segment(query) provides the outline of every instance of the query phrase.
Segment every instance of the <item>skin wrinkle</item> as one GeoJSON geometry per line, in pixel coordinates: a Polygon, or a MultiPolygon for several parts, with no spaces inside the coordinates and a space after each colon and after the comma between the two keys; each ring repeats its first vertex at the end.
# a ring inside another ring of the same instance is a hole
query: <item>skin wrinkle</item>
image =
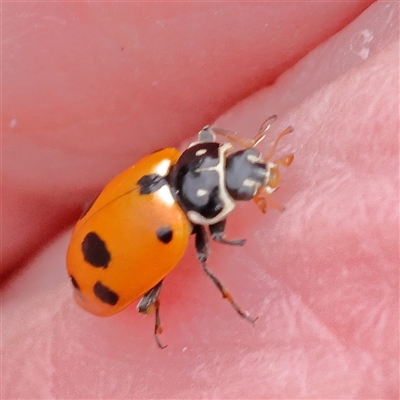
{"type": "MultiPolygon", "coordinates": [[[[299,224],[304,225],[304,223],[302,222],[298,222],[294,219],[292,222],[294,226],[298,225],[299,224]]],[[[341,226],[343,226],[343,224],[335,219],[334,222],[334,224],[338,224],[341,226]]],[[[370,250],[369,253],[374,253],[374,251],[377,251],[380,255],[382,252],[378,250],[370,250]]],[[[343,221],[347,221],[348,219],[348,217],[343,216],[343,221]]],[[[342,298],[343,296],[343,294],[338,294],[338,298],[342,298]]],[[[354,226],[350,226],[350,228],[353,232],[354,229],[354,226]]],[[[331,296],[331,294],[327,293],[327,296],[331,296]]],[[[361,196],[361,202],[362,200],[364,196],[361,196]]],[[[349,210],[349,214],[351,214],[351,210],[349,210]]],[[[318,212],[321,212],[321,210],[318,210],[318,212]]],[[[328,208],[329,210],[329,206],[327,206],[328,208]]],[[[352,310],[353,308],[349,309],[352,310]]],[[[300,215],[299,218],[301,218],[300,215]]],[[[365,245],[364,242],[363,245],[365,245]]],[[[321,299],[318,300],[321,301],[321,299]]],[[[332,299],[329,300],[332,301],[332,299]]],[[[371,306],[374,307],[374,306],[375,305],[371,306]]],[[[353,235],[352,233],[351,236],[353,235]]]]}

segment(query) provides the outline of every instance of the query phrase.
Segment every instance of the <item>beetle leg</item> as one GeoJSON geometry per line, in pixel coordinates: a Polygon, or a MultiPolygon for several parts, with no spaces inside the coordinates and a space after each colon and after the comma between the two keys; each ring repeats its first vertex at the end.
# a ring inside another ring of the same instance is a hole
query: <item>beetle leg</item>
{"type": "Polygon", "coordinates": [[[294,154],[291,153],[283,157],[278,159],[279,160],[274,161],[275,164],[285,166],[285,167],[289,166],[292,162],[294,158],[294,154]]]}
{"type": "Polygon", "coordinates": [[[196,224],[194,233],[196,234],[195,240],[197,255],[197,257],[201,265],[203,270],[206,274],[212,281],[218,289],[222,295],[224,299],[228,300],[237,313],[242,317],[252,324],[256,321],[258,317],[252,318],[247,311],[243,310],[234,300],[230,293],[226,289],[212,271],[207,268],[206,262],[208,258],[209,254],[209,245],[206,231],[204,227],[205,226],[197,225],[196,224]]]}
{"type": "Polygon", "coordinates": [[[285,207],[273,201],[264,187],[261,187],[253,198],[253,202],[254,201],[261,212],[266,213],[269,207],[270,208],[274,208],[277,210],[281,212],[285,210],[285,207]]]}
{"type": "Polygon", "coordinates": [[[138,303],[137,308],[140,313],[146,314],[150,314],[154,309],[155,313],[155,324],[154,333],[156,342],[159,348],[163,349],[168,345],[162,345],[158,337],[162,332],[159,309],[160,309],[160,304],[159,297],[161,290],[163,281],[161,281],[147,292],[138,303]]]}
{"type": "Polygon", "coordinates": [[[211,225],[209,227],[212,239],[218,242],[229,245],[242,246],[244,245],[246,240],[244,239],[239,239],[229,240],[225,239],[225,231],[226,219],[211,225]]]}
{"type": "Polygon", "coordinates": [[[263,195],[258,192],[257,192],[255,196],[254,195],[253,200],[262,213],[266,213],[267,211],[267,203],[266,199],[263,195]]]}

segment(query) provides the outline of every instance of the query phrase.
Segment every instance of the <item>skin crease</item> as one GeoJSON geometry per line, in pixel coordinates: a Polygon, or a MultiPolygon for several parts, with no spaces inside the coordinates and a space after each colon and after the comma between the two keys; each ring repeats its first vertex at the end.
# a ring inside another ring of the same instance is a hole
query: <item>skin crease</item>
{"type": "MultiPolygon", "coordinates": [[[[181,263],[165,281],[162,297],[163,342],[169,346],[160,352],[152,336],[153,318],[137,315],[134,306],[107,320],[91,316],[74,305],[64,267],[70,230],[54,237],[2,291],[2,398],[398,398],[398,266],[398,161],[399,111],[398,92],[398,4],[375,3],[356,18],[354,4],[346,10],[355,20],[333,37],[320,35],[321,44],[271,85],[245,99],[218,119],[215,125],[252,135],[266,116],[275,113],[280,115],[260,149],[267,153],[273,138],[289,124],[296,130],[281,141],[278,156],[295,152],[293,165],[282,171],[281,187],[273,199],[287,207],[283,214],[273,210],[263,217],[253,204],[241,204],[228,221],[228,237],[247,237],[246,247],[234,248],[213,243],[209,264],[241,305],[259,317],[254,328],[238,318],[203,275],[191,245],[181,263]]],[[[107,180],[145,153],[187,138],[229,105],[226,95],[237,76],[228,80],[226,72],[216,74],[223,82],[201,83],[191,92],[189,84],[154,107],[146,96],[143,108],[150,110],[135,125],[123,113],[141,113],[136,102],[131,107],[126,83],[115,83],[123,99],[115,99],[107,114],[98,102],[87,107],[88,123],[76,110],[100,90],[89,64],[87,97],[66,93],[62,100],[75,109],[53,111],[43,105],[40,111],[52,116],[43,128],[36,106],[21,98],[22,110],[16,118],[17,93],[2,114],[7,121],[17,119],[15,127],[4,135],[4,202],[5,232],[16,230],[15,238],[44,235],[47,239],[61,228],[107,180]],[[37,229],[23,226],[29,215],[15,216],[20,206],[43,222],[37,229]],[[59,225],[53,225],[42,215],[46,206],[59,225]],[[139,141],[132,142],[132,135],[138,132],[139,141]],[[168,113],[158,110],[163,103],[168,113]],[[145,140],[140,133],[147,126],[145,140]]],[[[259,71],[261,88],[300,57],[290,45],[284,54],[278,54],[271,65],[259,71]]],[[[100,7],[85,14],[90,27],[97,21],[107,28],[103,41],[108,41],[119,15],[104,13],[100,7]]],[[[155,19],[175,23],[174,15],[206,17],[197,9],[181,9],[176,5],[155,19]]],[[[264,20],[280,15],[288,22],[294,12],[283,3],[265,10],[264,20]]],[[[238,100],[258,87],[250,78],[230,96],[238,100]]],[[[18,240],[6,244],[8,266],[17,258],[18,240]]],[[[159,95],[172,83],[168,76],[169,61],[158,72],[167,82],[159,95]]],[[[260,39],[245,44],[250,54],[259,54],[260,39]]],[[[230,35],[223,50],[232,55],[238,48],[230,35]]],[[[346,9],[328,14],[329,20],[345,20],[346,9]]],[[[10,18],[18,14],[10,5],[2,8],[10,18]]],[[[312,46],[303,36],[296,48],[312,46]]],[[[235,60],[237,69],[249,70],[249,66],[235,60]]],[[[313,12],[306,29],[312,33],[313,12]]],[[[115,35],[123,43],[124,28],[115,35]]],[[[182,65],[182,79],[186,79],[186,65],[182,65]]],[[[225,12],[233,18],[236,7],[225,12]]],[[[110,82],[103,82],[108,97],[110,82]]],[[[4,85],[3,98],[11,92],[4,85]]],[[[198,51],[209,51],[205,43],[198,51]]],[[[217,23],[217,28],[226,33],[223,25],[217,23]]],[[[330,2],[325,7],[339,7],[330,2]]]]}

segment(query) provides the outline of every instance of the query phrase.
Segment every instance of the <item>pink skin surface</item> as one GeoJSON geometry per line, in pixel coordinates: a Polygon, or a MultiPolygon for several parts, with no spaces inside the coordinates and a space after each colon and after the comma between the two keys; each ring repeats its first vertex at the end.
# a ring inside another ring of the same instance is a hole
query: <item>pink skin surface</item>
{"type": "Polygon", "coordinates": [[[399,250],[399,5],[394,3],[319,3],[113,3],[3,3],[3,121],[2,272],[18,270],[18,275],[8,279],[2,289],[2,399],[105,398],[398,398],[399,250]],[[213,244],[209,264],[241,305],[259,317],[254,327],[239,318],[204,275],[195,259],[193,241],[178,267],[167,277],[161,297],[164,351],[157,348],[152,335],[153,317],[138,316],[134,306],[111,318],[98,318],[82,311],[72,300],[71,287],[65,272],[65,254],[73,222],[82,208],[114,175],[150,151],[189,141],[202,126],[218,118],[214,125],[238,131],[249,137],[266,117],[275,113],[280,116],[259,148],[267,154],[274,137],[290,124],[296,130],[282,140],[276,157],[295,152],[294,164],[282,171],[281,187],[272,198],[287,208],[283,213],[272,210],[262,216],[254,204],[241,204],[228,221],[227,233],[230,238],[245,237],[248,241],[243,249],[213,244]]]}

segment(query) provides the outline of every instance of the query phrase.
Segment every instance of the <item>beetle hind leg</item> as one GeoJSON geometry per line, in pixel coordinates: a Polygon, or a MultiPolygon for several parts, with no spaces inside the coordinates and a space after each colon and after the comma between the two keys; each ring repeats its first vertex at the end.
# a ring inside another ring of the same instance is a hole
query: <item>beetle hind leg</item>
{"type": "Polygon", "coordinates": [[[142,298],[139,302],[137,306],[138,311],[143,314],[150,314],[154,309],[155,313],[155,320],[154,333],[156,342],[159,348],[163,349],[168,345],[163,345],[160,341],[159,336],[162,332],[160,317],[160,304],[159,297],[161,290],[163,281],[161,281],[147,292],[142,298]]]}

